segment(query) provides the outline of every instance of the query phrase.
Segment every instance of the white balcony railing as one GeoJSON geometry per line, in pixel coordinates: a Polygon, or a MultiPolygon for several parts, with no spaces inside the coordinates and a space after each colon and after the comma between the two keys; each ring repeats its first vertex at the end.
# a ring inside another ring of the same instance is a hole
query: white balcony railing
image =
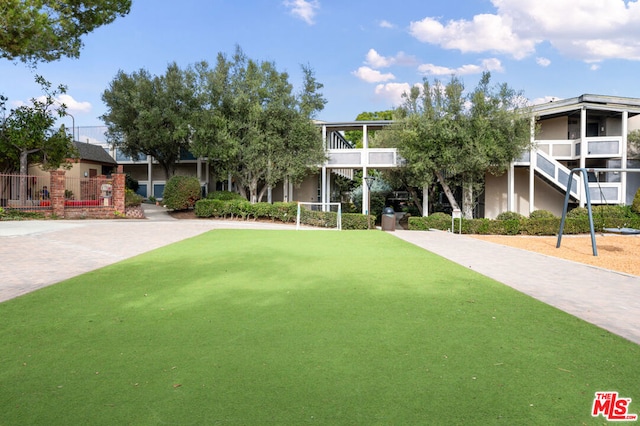
{"type": "Polygon", "coordinates": [[[588,150],[586,154],[586,158],[619,158],[622,154],[622,136],[600,136],[598,137],[588,137],[583,139],[565,140],[539,140],[535,142],[538,150],[547,154],[557,160],[574,160],[580,158],[583,144],[587,144],[588,150]]]}
{"type": "Polygon", "coordinates": [[[589,191],[592,204],[621,204],[622,202],[621,191],[622,187],[621,183],[589,183],[589,191]]]}
{"type": "Polygon", "coordinates": [[[403,163],[397,152],[397,148],[376,148],[374,149],[327,149],[328,159],[326,165],[331,168],[347,168],[351,167],[356,168],[368,167],[385,168],[393,168],[401,166],[403,163]]]}

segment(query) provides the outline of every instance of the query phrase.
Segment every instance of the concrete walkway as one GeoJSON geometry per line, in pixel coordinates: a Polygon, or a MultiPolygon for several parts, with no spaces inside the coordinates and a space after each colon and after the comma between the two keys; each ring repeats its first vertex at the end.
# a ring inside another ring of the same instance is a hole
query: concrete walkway
{"type": "MultiPolygon", "coordinates": [[[[164,208],[144,204],[147,219],[135,220],[85,220],[0,222],[0,302],[4,301],[75,276],[214,229],[230,228],[245,229],[278,229],[295,230],[295,225],[272,224],[248,221],[177,220],[168,215],[164,208]]],[[[458,235],[436,231],[411,231],[397,230],[391,234],[494,279],[542,301],[640,344],[640,278],[458,235]]]]}

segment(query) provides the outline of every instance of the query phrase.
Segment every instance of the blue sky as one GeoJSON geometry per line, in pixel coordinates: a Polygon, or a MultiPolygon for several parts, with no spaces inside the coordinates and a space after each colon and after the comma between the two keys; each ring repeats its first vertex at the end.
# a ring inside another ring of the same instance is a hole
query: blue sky
{"type": "MultiPolygon", "coordinates": [[[[638,1],[604,0],[403,0],[394,2],[375,0],[134,0],[130,14],[84,37],[84,47],[79,58],[39,64],[36,71],[55,84],[67,84],[69,93],[63,99],[78,126],[103,125],[98,117],[106,111],[100,96],[119,70],[129,73],[144,68],[156,75],[163,74],[168,63],[174,61],[183,67],[205,59],[214,65],[217,52],[232,54],[237,43],[251,59],[275,61],[278,70],[289,72],[292,83],[298,87],[302,74],[299,65],[308,64],[314,70],[328,102],[325,108],[316,118],[328,121],[352,121],[360,112],[386,110],[398,105],[401,93],[425,78],[447,81],[453,73],[459,75],[469,89],[474,87],[482,71],[491,71],[494,82],[506,83],[525,94],[532,102],[578,96],[585,93],[633,97],[640,97],[640,5],[638,1]]],[[[15,105],[41,94],[33,79],[33,71],[24,65],[1,59],[0,64],[0,91],[15,105]]]]}

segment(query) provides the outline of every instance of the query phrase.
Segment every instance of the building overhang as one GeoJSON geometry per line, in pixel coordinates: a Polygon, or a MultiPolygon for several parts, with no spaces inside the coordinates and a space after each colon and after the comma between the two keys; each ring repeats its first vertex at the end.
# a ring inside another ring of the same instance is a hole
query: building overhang
{"type": "Polygon", "coordinates": [[[640,99],[623,97],[585,94],[578,97],[549,102],[544,104],[534,105],[531,109],[532,114],[537,118],[551,118],[555,116],[563,116],[570,115],[574,112],[578,112],[584,109],[595,111],[600,111],[612,113],[620,113],[627,111],[630,117],[640,114],[640,99]]]}

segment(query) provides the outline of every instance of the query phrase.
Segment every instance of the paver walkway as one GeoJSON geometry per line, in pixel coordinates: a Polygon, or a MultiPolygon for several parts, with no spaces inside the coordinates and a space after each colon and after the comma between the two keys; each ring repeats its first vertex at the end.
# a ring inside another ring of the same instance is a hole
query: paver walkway
{"type": "MultiPolygon", "coordinates": [[[[0,222],[0,302],[7,300],[66,279],[202,233],[212,229],[229,228],[296,229],[291,225],[205,220],[176,220],[170,217],[163,208],[145,205],[146,220],[84,220],[0,222]]],[[[410,231],[398,230],[390,234],[470,268],[544,302],[640,344],[640,278],[458,235],[436,231],[410,231]]]]}

